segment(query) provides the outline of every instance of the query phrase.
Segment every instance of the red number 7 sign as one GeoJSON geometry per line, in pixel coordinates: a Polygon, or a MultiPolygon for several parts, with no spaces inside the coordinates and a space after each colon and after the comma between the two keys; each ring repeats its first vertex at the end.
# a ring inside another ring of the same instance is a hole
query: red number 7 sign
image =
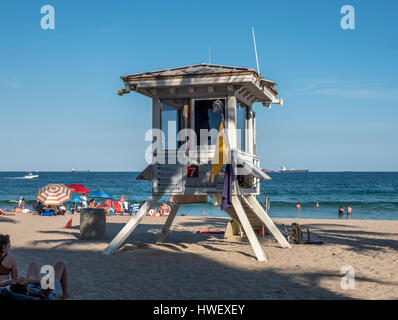
{"type": "Polygon", "coordinates": [[[196,165],[189,165],[191,166],[187,166],[187,178],[197,178],[199,174],[199,167],[196,165]]]}

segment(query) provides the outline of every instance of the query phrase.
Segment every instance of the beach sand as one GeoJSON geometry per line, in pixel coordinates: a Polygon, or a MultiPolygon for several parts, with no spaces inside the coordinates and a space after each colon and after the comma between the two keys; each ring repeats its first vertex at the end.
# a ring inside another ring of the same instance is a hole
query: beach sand
{"type": "Polygon", "coordinates": [[[25,276],[29,263],[35,260],[39,265],[54,264],[61,259],[67,266],[71,299],[158,299],[162,300],[173,299],[340,299],[398,299],[398,221],[274,219],[278,227],[296,222],[309,227],[313,238],[324,241],[323,245],[292,245],[292,249],[283,249],[269,235],[260,240],[268,262],[258,262],[248,241],[239,237],[226,240],[222,235],[196,234],[196,230],[211,230],[224,231],[229,218],[177,216],[163,244],[155,244],[166,217],[145,217],[120,250],[109,257],[101,253],[130,217],[117,216],[107,217],[106,241],[79,240],[79,216],[74,216],[72,228],[63,228],[70,216],[41,217],[28,214],[19,214],[14,217],[0,217],[0,233],[9,234],[12,242],[11,254],[16,257],[20,275],[25,276]],[[342,274],[341,267],[351,265],[355,271],[355,289],[341,289],[342,274]]]}

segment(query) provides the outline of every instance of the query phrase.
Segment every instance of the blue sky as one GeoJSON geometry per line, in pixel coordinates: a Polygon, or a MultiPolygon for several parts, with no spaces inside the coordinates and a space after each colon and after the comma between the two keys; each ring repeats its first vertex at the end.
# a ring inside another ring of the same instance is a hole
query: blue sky
{"type": "Polygon", "coordinates": [[[308,168],[313,171],[353,170],[360,171],[398,171],[398,139],[398,23],[396,17],[398,6],[397,1],[345,0],[312,1],[276,0],[248,1],[163,1],[159,2],[125,1],[17,1],[1,1],[0,9],[0,170],[68,170],[72,168],[105,171],[138,171],[145,167],[144,152],[148,145],[144,137],[151,124],[151,99],[132,93],[121,97],[116,95],[116,88],[122,87],[121,75],[207,62],[209,46],[212,52],[212,63],[250,67],[256,66],[250,27],[255,28],[261,75],[277,82],[280,95],[286,104],[266,109],[259,104],[255,105],[258,130],[258,151],[263,167],[276,169],[280,167],[308,168]],[[356,30],[342,30],[340,8],[347,3],[355,7],[356,30]],[[40,7],[47,3],[55,8],[55,30],[42,30],[40,7]]]}

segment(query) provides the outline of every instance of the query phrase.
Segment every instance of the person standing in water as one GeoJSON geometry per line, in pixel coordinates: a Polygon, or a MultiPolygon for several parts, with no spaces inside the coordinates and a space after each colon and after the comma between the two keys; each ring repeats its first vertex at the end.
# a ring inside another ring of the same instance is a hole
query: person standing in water
{"type": "Polygon", "coordinates": [[[296,204],[296,208],[299,212],[301,208],[301,205],[298,203],[296,204]]]}
{"type": "Polygon", "coordinates": [[[347,219],[351,219],[352,217],[352,208],[349,204],[346,210],[347,214],[347,219]]]}
{"type": "Polygon", "coordinates": [[[315,205],[317,209],[318,207],[319,209],[319,202],[317,200],[315,205]]]}
{"type": "Polygon", "coordinates": [[[341,219],[344,215],[344,210],[341,205],[338,211],[338,214],[341,219]]]}

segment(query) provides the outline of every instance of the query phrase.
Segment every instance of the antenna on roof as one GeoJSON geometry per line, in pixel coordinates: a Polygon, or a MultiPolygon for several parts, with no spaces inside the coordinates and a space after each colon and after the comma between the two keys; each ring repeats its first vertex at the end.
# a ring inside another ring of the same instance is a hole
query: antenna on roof
{"type": "Polygon", "coordinates": [[[255,53],[257,66],[257,71],[260,76],[260,71],[259,67],[258,58],[256,46],[255,35],[254,31],[254,27],[252,27],[252,32],[254,44],[255,53]]]}

